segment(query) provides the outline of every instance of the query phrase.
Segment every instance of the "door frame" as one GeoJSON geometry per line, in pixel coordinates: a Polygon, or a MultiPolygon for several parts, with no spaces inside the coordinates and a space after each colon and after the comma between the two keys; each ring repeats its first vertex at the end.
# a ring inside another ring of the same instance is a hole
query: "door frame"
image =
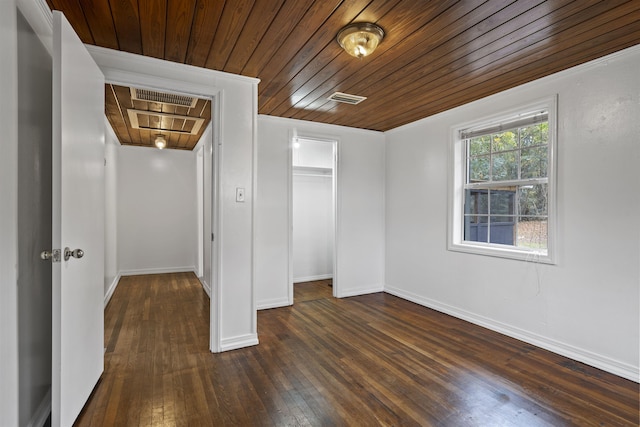
{"type": "MultiPolygon", "coordinates": [[[[221,157],[219,153],[221,140],[220,125],[220,104],[221,92],[216,86],[190,82],[188,77],[182,80],[180,74],[171,79],[107,66],[98,61],[99,66],[105,75],[105,83],[126,86],[134,86],[140,88],[192,95],[211,100],[212,106],[211,127],[212,149],[209,153],[203,152],[204,162],[211,165],[212,175],[212,195],[210,207],[205,203],[205,209],[211,209],[211,228],[213,235],[217,237],[211,242],[211,277],[204,277],[210,287],[210,338],[209,347],[212,352],[221,352],[221,318],[220,259],[220,241],[219,237],[220,223],[220,217],[219,206],[221,157]]],[[[115,55],[122,55],[122,52],[109,52],[105,49],[87,45],[88,49],[92,56],[115,55]]],[[[135,70],[135,63],[138,57],[133,56],[126,58],[132,62],[130,70],[135,70]]]]}
{"type": "Polygon", "coordinates": [[[205,240],[204,235],[205,226],[204,225],[205,218],[204,193],[204,185],[205,175],[204,170],[205,166],[204,161],[204,146],[201,146],[194,149],[196,153],[196,180],[197,202],[197,258],[196,265],[197,275],[199,278],[204,276],[204,255],[205,251],[204,244],[205,240]]]}
{"type": "Polygon", "coordinates": [[[294,304],[293,250],[293,160],[294,144],[298,138],[313,141],[320,143],[332,144],[333,148],[332,195],[333,206],[332,213],[334,222],[333,255],[333,266],[332,295],[337,298],[341,296],[340,292],[339,271],[338,267],[339,263],[339,224],[340,220],[339,215],[339,156],[340,138],[333,136],[316,134],[304,132],[299,133],[295,128],[289,134],[289,147],[288,151],[289,155],[288,168],[288,301],[290,306],[294,304]]]}
{"type": "Polygon", "coordinates": [[[0,88],[5,98],[0,108],[0,124],[4,130],[3,153],[0,157],[0,234],[0,340],[2,344],[0,351],[0,412],[6,425],[19,425],[18,388],[18,302],[17,281],[18,209],[18,112],[16,107],[18,100],[17,13],[19,9],[15,0],[10,0],[3,4],[3,9],[0,15],[0,49],[4,54],[4,59],[0,64],[0,71],[3,77],[0,81],[0,88]]]}

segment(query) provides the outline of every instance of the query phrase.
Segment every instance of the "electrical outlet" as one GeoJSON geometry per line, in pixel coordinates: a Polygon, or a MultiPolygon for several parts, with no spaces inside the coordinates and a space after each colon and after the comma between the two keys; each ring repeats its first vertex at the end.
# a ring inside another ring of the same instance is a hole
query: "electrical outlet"
{"type": "Polygon", "coordinates": [[[237,189],[236,187],[236,202],[244,202],[245,200],[245,189],[243,188],[238,187],[237,189]]]}

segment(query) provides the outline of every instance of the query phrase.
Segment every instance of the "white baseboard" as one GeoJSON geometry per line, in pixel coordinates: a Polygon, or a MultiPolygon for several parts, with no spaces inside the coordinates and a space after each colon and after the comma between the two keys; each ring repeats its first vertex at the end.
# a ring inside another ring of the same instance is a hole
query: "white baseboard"
{"type": "Polygon", "coordinates": [[[106,307],[110,300],[118,284],[121,277],[121,274],[117,274],[115,278],[113,279],[106,292],[104,298],[104,306],[106,309],[106,307]]]}
{"type": "Polygon", "coordinates": [[[247,334],[241,336],[223,339],[221,342],[221,351],[223,352],[251,346],[258,345],[259,341],[258,340],[257,334],[247,334]]]}
{"type": "Polygon", "coordinates": [[[294,277],[293,280],[294,283],[308,282],[313,281],[332,279],[334,275],[330,274],[326,274],[324,275],[307,276],[301,277],[294,277]]]}
{"type": "Polygon", "coordinates": [[[290,306],[291,304],[288,298],[273,298],[275,299],[264,300],[257,303],[257,310],[262,310],[290,306]]]}
{"type": "Polygon", "coordinates": [[[27,425],[27,427],[42,427],[45,423],[51,412],[51,389],[49,389],[27,425]]]}
{"type": "Polygon", "coordinates": [[[120,271],[120,276],[129,276],[139,275],[158,274],[175,273],[188,272],[194,272],[194,275],[197,271],[194,265],[189,267],[180,267],[158,268],[137,269],[125,270],[120,271]]]}
{"type": "Polygon", "coordinates": [[[384,286],[380,285],[376,285],[369,287],[353,289],[349,289],[345,291],[341,290],[338,284],[338,293],[337,298],[341,298],[364,295],[373,293],[384,292],[384,286]]]}
{"type": "Polygon", "coordinates": [[[211,288],[210,286],[203,277],[200,277],[198,278],[203,288],[203,289],[209,298],[210,300],[211,298],[211,288]]]}
{"type": "Polygon", "coordinates": [[[462,309],[427,298],[387,285],[384,290],[385,292],[415,303],[455,317],[522,341],[603,370],[635,382],[640,382],[640,369],[635,366],[565,343],[490,319],[462,309]]]}

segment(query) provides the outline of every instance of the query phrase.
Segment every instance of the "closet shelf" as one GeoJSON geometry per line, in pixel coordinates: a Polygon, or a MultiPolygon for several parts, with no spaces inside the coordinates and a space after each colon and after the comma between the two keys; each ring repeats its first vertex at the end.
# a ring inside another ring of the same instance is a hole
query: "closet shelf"
{"type": "Polygon", "coordinates": [[[332,176],[333,172],[332,168],[319,167],[299,166],[293,166],[293,173],[296,175],[315,175],[332,176]]]}

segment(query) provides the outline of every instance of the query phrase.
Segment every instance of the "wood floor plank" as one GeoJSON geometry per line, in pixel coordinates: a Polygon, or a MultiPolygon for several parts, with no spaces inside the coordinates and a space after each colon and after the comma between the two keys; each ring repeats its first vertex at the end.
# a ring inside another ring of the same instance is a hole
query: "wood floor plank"
{"type": "Polygon", "coordinates": [[[638,384],[497,333],[383,293],[340,299],[332,298],[331,280],[296,284],[294,306],[261,311],[258,317],[260,345],[214,355],[208,351],[209,327],[209,300],[195,276],[191,272],[160,275],[123,277],[105,312],[105,372],[75,425],[79,426],[319,426],[323,425],[392,426],[637,426],[639,422],[639,393],[638,384]]]}

